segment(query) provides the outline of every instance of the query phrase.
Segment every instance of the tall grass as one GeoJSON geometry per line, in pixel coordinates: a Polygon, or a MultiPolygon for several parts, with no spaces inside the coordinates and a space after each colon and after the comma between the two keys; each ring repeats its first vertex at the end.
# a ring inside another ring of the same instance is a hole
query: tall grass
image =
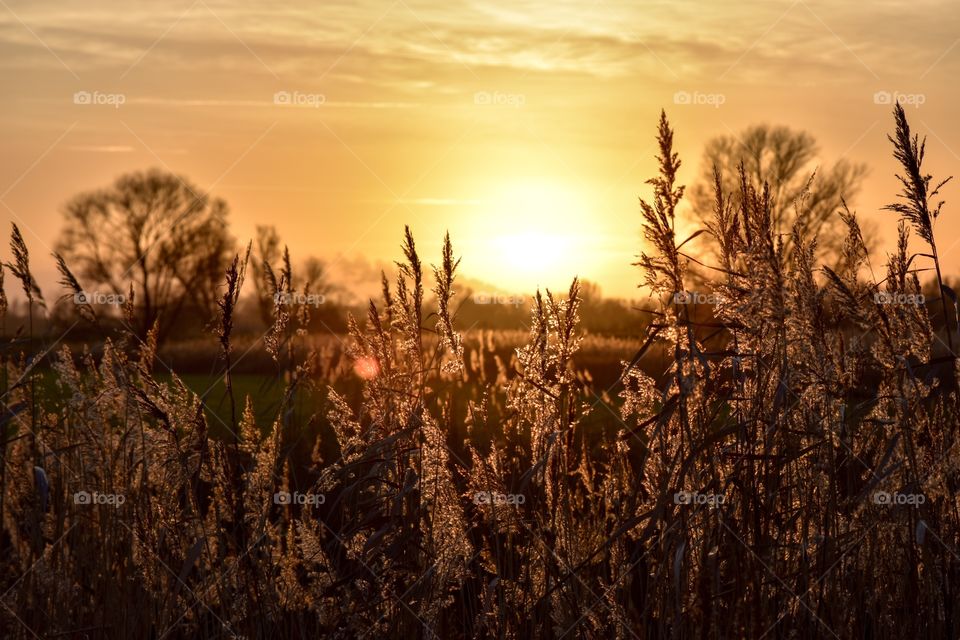
{"type": "MultiPolygon", "coordinates": [[[[370,302],[366,319],[351,319],[347,345],[356,393],[324,355],[308,350],[306,309],[283,304],[297,296],[289,262],[256,270],[275,302],[265,347],[282,371],[282,403],[271,424],[258,423],[255,398],[234,398],[232,320],[249,256],[236,258],[226,273],[217,327],[231,418],[223,424],[175,374],[165,383],[154,372],[157,338],[105,332],[101,357],[61,348],[54,365],[60,393],[39,397],[34,343],[9,342],[3,350],[0,629],[3,637],[660,638],[958,637],[960,417],[950,321],[945,299],[939,301],[948,336],[945,356],[917,275],[929,259],[945,297],[933,228],[942,206],[922,169],[923,149],[897,106],[893,156],[903,166],[898,246],[877,281],[854,212],[839,212],[849,231],[835,268],[815,264],[815,239],[804,230],[802,196],[788,251],[772,217],[771,190],[741,174],[738,198],[724,192],[717,172],[715,218],[706,230],[677,239],[674,224],[683,195],[673,131],[664,113],[657,128],[660,174],[651,180],[654,199],[640,203],[647,248],[636,263],[657,307],[638,353],[624,353],[619,386],[603,390],[574,364],[584,337],[579,327],[580,284],[575,279],[567,292],[537,291],[524,343],[504,359],[491,338],[465,341],[455,322],[458,260],[449,236],[444,238],[431,289],[411,230],[405,232],[395,281],[383,276],[382,300],[370,302]],[[692,246],[711,236],[721,249],[707,291],[688,292],[692,246]],[[297,393],[325,393],[324,411],[307,417],[295,411],[297,393]],[[713,296],[713,313],[704,320],[688,302],[693,293],[713,296]],[[930,250],[911,254],[911,227],[930,250]],[[665,372],[645,364],[654,352],[666,358],[665,372]]],[[[26,246],[15,228],[11,272],[31,302],[43,300],[30,273],[26,246]]],[[[81,286],[59,259],[64,286],[75,294],[81,286]]]]}

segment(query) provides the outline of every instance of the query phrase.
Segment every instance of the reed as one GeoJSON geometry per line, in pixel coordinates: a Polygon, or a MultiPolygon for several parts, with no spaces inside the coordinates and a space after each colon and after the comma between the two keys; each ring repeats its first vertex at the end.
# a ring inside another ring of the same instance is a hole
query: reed
{"type": "MultiPolygon", "coordinates": [[[[82,304],[79,319],[103,331],[98,350],[55,352],[56,388],[40,385],[37,363],[50,352],[31,341],[9,342],[2,351],[1,637],[498,638],[844,638],[957,637],[960,633],[960,518],[955,490],[960,484],[959,408],[950,325],[933,228],[944,204],[923,167],[924,147],[897,106],[893,156],[902,166],[899,241],[878,281],[855,212],[838,211],[846,230],[839,259],[822,266],[803,218],[807,199],[797,200],[797,224],[787,240],[776,230],[769,188],[739,171],[739,193],[726,194],[716,172],[714,218],[705,230],[678,239],[674,223],[685,192],[677,179],[680,162],[666,113],[657,124],[659,175],[649,181],[653,197],[640,202],[645,247],[637,263],[654,307],[638,353],[623,352],[621,381],[600,389],[576,359],[591,338],[580,330],[581,282],[563,292],[537,291],[526,336],[463,334],[456,320],[458,259],[449,235],[441,240],[438,265],[426,268],[410,228],[405,230],[394,280],[383,274],[382,300],[370,302],[365,318],[351,318],[345,344],[322,348],[305,336],[309,313],[288,303],[311,292],[295,279],[288,251],[255,268],[259,297],[273,296],[269,331],[259,347],[272,357],[284,393],[272,420],[257,419],[257,397],[239,398],[231,374],[241,356],[233,341],[233,322],[250,254],[236,256],[225,275],[215,324],[229,411],[225,424],[174,374],[164,383],[156,373],[157,334],[112,333],[82,304]],[[950,353],[938,356],[935,316],[922,300],[917,257],[933,260],[950,353]],[[699,293],[687,291],[689,262],[698,260],[715,274],[699,293]],[[720,247],[718,264],[703,263],[693,247],[710,234],[720,247]],[[297,397],[324,396],[316,413],[298,413],[297,397]],[[712,297],[707,317],[688,301],[691,292],[712,297]],[[923,254],[911,252],[910,230],[926,245],[923,254]]],[[[13,227],[12,260],[0,269],[0,315],[4,315],[3,273],[18,279],[30,306],[43,304],[20,231],[13,227]]],[[[64,260],[56,257],[68,300],[83,291],[64,260]]]]}

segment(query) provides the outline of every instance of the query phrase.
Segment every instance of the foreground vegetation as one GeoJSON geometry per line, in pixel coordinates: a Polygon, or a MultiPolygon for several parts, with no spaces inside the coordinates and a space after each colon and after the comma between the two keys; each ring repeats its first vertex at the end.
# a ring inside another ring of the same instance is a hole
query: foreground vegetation
{"type": "MultiPolygon", "coordinates": [[[[923,149],[897,106],[894,143],[905,189],[892,210],[901,217],[899,246],[876,279],[854,213],[840,212],[848,231],[839,258],[824,268],[814,263],[816,241],[797,223],[787,242],[774,223],[769,189],[741,174],[738,193],[724,193],[719,173],[711,228],[688,240],[674,237],[674,216],[682,196],[667,118],[659,124],[660,168],[642,215],[649,248],[637,263],[658,304],[638,352],[625,354],[617,392],[600,385],[574,363],[581,345],[578,281],[562,294],[537,294],[525,342],[508,358],[489,338],[463,339],[453,313],[457,262],[449,238],[433,275],[435,308],[427,310],[424,266],[408,230],[397,281],[384,280],[382,301],[371,302],[365,322],[352,321],[344,358],[310,346],[308,308],[276,304],[264,348],[282,374],[275,412],[257,412],[262,393],[243,393],[230,368],[244,355],[232,343],[232,324],[250,253],[233,261],[218,305],[224,405],[214,412],[180,377],[157,370],[157,329],[140,341],[134,331],[109,336],[97,357],[60,350],[56,365],[58,391],[38,379],[42,353],[17,355],[22,342],[9,343],[3,364],[3,476],[0,623],[3,637],[437,637],[506,638],[957,637],[960,633],[960,527],[957,498],[960,409],[953,352],[956,296],[940,279],[933,225],[941,206],[922,165],[923,149]],[[692,292],[688,248],[709,235],[720,249],[714,280],[692,292]],[[921,299],[919,263],[932,262],[942,300],[921,299]],[[706,320],[690,312],[701,295],[714,309],[706,320]],[[666,356],[664,370],[642,365],[653,352],[666,356]],[[945,321],[942,333],[931,326],[933,306],[945,321]],[[911,227],[925,247],[910,253],[911,227]],[[326,389],[323,402],[302,402],[318,389],[326,389]]],[[[11,272],[33,305],[38,299],[25,246],[15,230],[11,272]]],[[[289,270],[265,267],[275,294],[293,295],[289,270]]],[[[62,261],[64,282],[72,297],[81,287],[62,261]]],[[[92,308],[82,307],[87,322],[101,325],[92,308]]],[[[797,199],[797,221],[803,221],[804,197],[797,199]]]]}

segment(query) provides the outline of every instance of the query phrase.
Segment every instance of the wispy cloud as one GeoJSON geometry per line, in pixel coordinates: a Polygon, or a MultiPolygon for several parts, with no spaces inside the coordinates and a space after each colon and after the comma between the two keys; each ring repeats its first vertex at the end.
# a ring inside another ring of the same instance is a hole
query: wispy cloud
{"type": "Polygon", "coordinates": [[[136,150],[131,146],[125,145],[72,145],[67,147],[68,150],[72,151],[88,153],[129,153],[136,150]]]}
{"type": "MultiPolygon", "coordinates": [[[[24,6],[19,14],[43,41],[38,41],[10,15],[0,15],[0,49],[7,68],[35,68],[36,64],[59,65],[44,49],[46,45],[80,73],[128,67],[147,51],[141,73],[179,73],[187,75],[216,71],[263,76],[274,70],[281,78],[319,76],[335,62],[331,75],[342,80],[356,78],[385,83],[389,77],[423,77],[425,70],[447,69],[468,77],[471,69],[505,68],[537,73],[573,73],[612,77],[662,73],[664,64],[682,77],[708,76],[737,62],[731,80],[761,81],[781,77],[784,71],[828,75],[855,68],[856,58],[889,73],[923,72],[956,38],[957,19],[947,3],[930,3],[929,12],[906,11],[901,5],[882,4],[873,6],[807,1],[733,6],[704,2],[670,3],[668,12],[655,4],[631,6],[603,3],[473,3],[468,10],[442,4],[401,3],[385,14],[383,2],[312,4],[293,2],[276,11],[217,2],[178,5],[160,10],[151,3],[128,3],[119,17],[113,4],[99,2],[86,3],[83,13],[67,2],[24,6]],[[888,37],[895,37],[908,46],[888,47],[888,37]]],[[[957,65],[949,57],[940,64],[957,65]]]]}

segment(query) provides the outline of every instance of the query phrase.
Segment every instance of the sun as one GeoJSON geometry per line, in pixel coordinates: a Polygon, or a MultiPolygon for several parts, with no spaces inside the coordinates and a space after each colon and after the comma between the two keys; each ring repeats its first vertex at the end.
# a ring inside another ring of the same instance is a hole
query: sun
{"type": "Polygon", "coordinates": [[[473,212],[471,237],[475,239],[483,263],[477,264],[479,270],[491,284],[502,290],[519,289],[526,291],[542,286],[557,287],[566,286],[589,259],[589,246],[595,230],[590,225],[590,212],[585,199],[577,189],[558,180],[526,179],[509,181],[486,190],[487,197],[480,199],[473,212]]]}
{"type": "Polygon", "coordinates": [[[572,238],[563,235],[539,231],[527,231],[520,233],[500,236],[496,242],[499,249],[499,259],[502,265],[509,267],[515,273],[533,276],[539,279],[550,278],[563,264],[565,259],[575,247],[572,238]]]}

